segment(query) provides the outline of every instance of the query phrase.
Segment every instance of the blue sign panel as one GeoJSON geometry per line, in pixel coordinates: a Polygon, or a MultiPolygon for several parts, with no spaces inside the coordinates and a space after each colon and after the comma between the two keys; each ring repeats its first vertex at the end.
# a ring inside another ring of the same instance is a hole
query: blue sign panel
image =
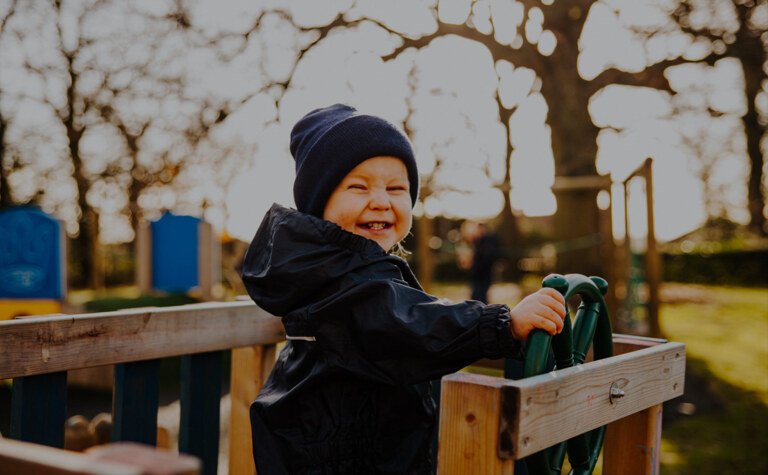
{"type": "Polygon", "coordinates": [[[28,207],[19,207],[0,211],[0,298],[13,299],[62,299],[64,295],[64,267],[63,236],[59,222],[37,209],[28,207]]]}
{"type": "Polygon", "coordinates": [[[199,224],[201,219],[189,216],[180,216],[170,213],[166,213],[158,220],[151,223],[152,245],[152,287],[156,289],[171,292],[185,292],[199,285],[198,263],[199,224]]]}

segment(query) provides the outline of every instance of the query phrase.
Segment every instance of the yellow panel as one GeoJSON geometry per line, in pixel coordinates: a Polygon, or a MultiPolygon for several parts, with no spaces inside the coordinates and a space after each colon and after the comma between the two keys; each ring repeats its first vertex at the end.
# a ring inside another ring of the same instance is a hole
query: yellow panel
{"type": "Polygon", "coordinates": [[[0,320],[11,319],[17,316],[40,315],[55,313],[61,313],[62,307],[60,301],[47,299],[12,300],[6,299],[0,299],[0,320]]]}

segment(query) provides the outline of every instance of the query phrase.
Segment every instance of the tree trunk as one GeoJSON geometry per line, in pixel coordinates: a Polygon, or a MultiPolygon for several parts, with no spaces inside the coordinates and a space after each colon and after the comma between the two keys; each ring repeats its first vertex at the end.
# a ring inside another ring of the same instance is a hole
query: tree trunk
{"type": "Polygon", "coordinates": [[[418,258],[417,277],[422,287],[428,292],[430,292],[433,280],[434,270],[434,266],[432,250],[429,246],[429,240],[433,233],[432,225],[433,221],[424,214],[416,219],[416,250],[418,258]]]}
{"type": "Polygon", "coordinates": [[[12,199],[9,186],[8,175],[10,171],[5,168],[5,136],[7,128],[7,124],[4,118],[0,118],[0,209],[4,209],[13,205],[12,199]]]}
{"type": "MultiPolygon", "coordinates": [[[[590,88],[578,73],[576,65],[578,54],[577,41],[570,43],[560,38],[551,62],[547,62],[549,70],[541,89],[549,108],[547,122],[551,129],[552,148],[555,162],[555,175],[565,177],[596,176],[595,161],[596,157],[598,128],[594,125],[588,111],[590,88]]],[[[600,216],[596,200],[598,190],[594,188],[577,189],[569,188],[554,190],[557,201],[557,210],[554,217],[555,244],[558,249],[557,272],[562,273],[579,273],[587,275],[605,275],[605,263],[600,254],[600,216]]]]}
{"type": "Polygon", "coordinates": [[[504,202],[497,231],[507,264],[506,277],[516,281],[521,277],[517,264],[521,256],[521,248],[525,245],[516,218],[512,211],[512,204],[510,199],[511,181],[511,156],[512,146],[511,142],[510,119],[513,111],[503,108],[498,90],[496,97],[499,111],[499,118],[504,128],[506,136],[505,151],[505,172],[504,179],[499,188],[503,194],[504,202]]]}
{"type": "MultiPolygon", "coordinates": [[[[766,203],[766,195],[763,183],[764,158],[761,150],[760,143],[765,133],[765,127],[760,124],[756,104],[756,99],[761,90],[762,70],[762,62],[754,63],[752,59],[746,57],[749,53],[745,51],[741,61],[745,79],[745,90],[748,108],[746,113],[742,118],[746,135],[748,156],[750,164],[748,182],[748,208],[750,217],[749,228],[764,236],[768,236],[768,228],[764,211],[766,203]]],[[[756,47],[763,49],[759,42],[756,47]]]]}

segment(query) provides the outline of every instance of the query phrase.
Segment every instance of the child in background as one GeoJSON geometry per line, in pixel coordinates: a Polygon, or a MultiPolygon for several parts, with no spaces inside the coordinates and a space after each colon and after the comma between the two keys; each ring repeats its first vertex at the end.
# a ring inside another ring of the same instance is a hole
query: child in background
{"type": "Polygon", "coordinates": [[[482,358],[521,357],[522,343],[534,328],[556,334],[562,329],[565,310],[563,297],[552,289],[542,289],[522,300],[514,309],[470,300],[453,304],[424,293],[405,260],[391,253],[410,231],[419,182],[415,158],[408,138],[393,125],[378,117],[361,114],[349,106],[338,104],[312,111],[297,122],[291,133],[290,149],[296,163],[294,194],[297,211],[276,204],[268,211],[244,258],[242,277],[251,298],[269,313],[281,316],[288,340],[263,388],[251,408],[254,457],[259,474],[430,474],[433,470],[432,440],[436,429],[436,410],[428,381],[456,371],[482,358]]]}

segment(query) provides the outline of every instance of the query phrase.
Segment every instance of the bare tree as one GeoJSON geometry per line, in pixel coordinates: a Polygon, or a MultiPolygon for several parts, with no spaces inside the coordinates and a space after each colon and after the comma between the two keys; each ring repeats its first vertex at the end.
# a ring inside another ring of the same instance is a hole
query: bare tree
{"type": "MultiPolygon", "coordinates": [[[[7,113],[4,109],[4,92],[0,89],[0,209],[11,206],[13,203],[8,177],[13,168],[12,157],[7,154],[7,141],[6,137],[9,125],[9,119],[7,113]]],[[[15,0],[8,4],[7,9],[0,13],[0,46],[4,43],[5,37],[7,33],[7,25],[15,13],[17,1],[15,0]]]]}
{"type": "MultiPolygon", "coordinates": [[[[439,2],[429,7],[434,21],[432,30],[419,34],[403,32],[382,20],[364,15],[354,3],[320,26],[302,26],[288,11],[274,10],[262,13],[256,23],[245,35],[258,34],[261,19],[274,14],[301,33],[311,33],[313,41],[306,43],[296,54],[295,65],[331,31],[354,27],[364,24],[373,24],[399,39],[401,45],[381,57],[386,61],[395,60],[405,52],[426,47],[439,38],[455,35],[480,43],[488,49],[494,61],[508,61],[515,66],[532,69],[539,78],[532,92],[540,92],[551,109],[547,118],[555,161],[556,176],[591,176],[596,174],[595,161],[599,128],[592,122],[588,108],[591,97],[605,86],[611,84],[650,86],[669,90],[669,85],[663,73],[667,67],[689,61],[677,55],[651,62],[638,70],[626,71],[610,66],[592,77],[584,77],[579,68],[580,39],[592,2],[581,0],[564,0],[552,1],[525,0],[513,3],[513,13],[492,10],[487,2],[477,1],[462,22],[447,23],[439,18],[439,2]],[[513,35],[500,34],[511,22],[516,22],[513,35]]],[[[595,234],[599,228],[596,201],[596,190],[580,190],[576,192],[563,192],[558,198],[558,209],[555,219],[558,240],[569,240],[595,234]]],[[[558,266],[565,272],[577,271],[598,274],[605,263],[596,248],[561,253],[558,266]]],[[[291,83],[290,75],[286,80],[272,82],[268,87],[277,86],[282,93],[275,95],[277,103],[291,83]]],[[[499,119],[507,128],[511,112],[499,104],[499,119]]],[[[506,197],[505,215],[509,215],[510,205],[506,197]]],[[[501,188],[506,192],[509,185],[506,178],[501,188]]]]}
{"type": "Polygon", "coordinates": [[[768,111],[758,109],[759,97],[767,95],[766,86],[768,66],[768,37],[765,33],[768,29],[768,2],[764,0],[705,0],[701,1],[680,0],[666,4],[660,3],[659,8],[669,17],[669,22],[658,27],[638,29],[645,36],[666,35],[682,32],[689,37],[692,44],[697,43],[704,46],[700,61],[711,64],[721,58],[732,57],[739,60],[744,78],[744,90],[747,108],[741,118],[747,141],[746,147],[750,165],[747,187],[750,219],[749,226],[752,230],[763,235],[768,235],[768,226],[766,222],[766,195],[764,169],[764,152],[760,144],[765,137],[768,120],[768,111]]]}

